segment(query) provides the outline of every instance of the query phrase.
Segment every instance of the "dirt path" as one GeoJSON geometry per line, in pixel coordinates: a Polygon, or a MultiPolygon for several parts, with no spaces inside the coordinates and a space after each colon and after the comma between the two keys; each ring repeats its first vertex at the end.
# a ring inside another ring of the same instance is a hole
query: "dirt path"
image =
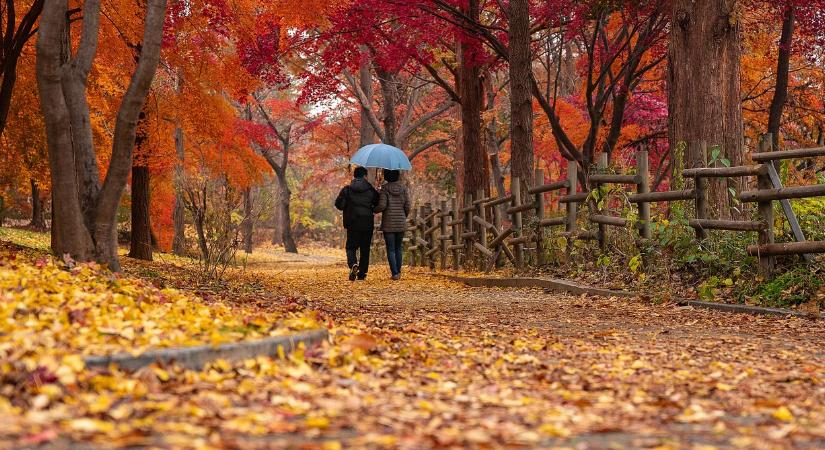
{"type": "MultiPolygon", "coordinates": [[[[217,363],[203,372],[150,368],[130,375],[130,394],[100,416],[116,425],[120,416],[130,416],[129,429],[121,432],[114,425],[86,420],[78,423],[71,441],[55,440],[49,448],[79,448],[83,445],[174,448],[288,448],[311,449],[369,448],[565,448],[588,449],[623,448],[825,448],[825,325],[821,322],[730,314],[623,300],[546,294],[538,290],[469,288],[416,271],[399,282],[390,281],[385,265],[372,269],[367,282],[348,282],[342,256],[330,253],[319,256],[254,255],[231,289],[247,286],[249,292],[233,296],[236,302],[254,302],[262,308],[309,308],[320,312],[318,319],[331,327],[334,342],[275,362],[265,358],[234,365],[217,363]]],[[[217,294],[212,301],[229,301],[217,294]]],[[[106,386],[103,374],[96,380],[106,386]]]]}
{"type": "MultiPolygon", "coordinates": [[[[393,283],[383,267],[372,271],[367,282],[348,283],[343,265],[295,267],[269,279],[286,293],[307,298],[309,306],[323,312],[343,328],[334,354],[368,350],[351,361],[320,366],[308,401],[328,412],[334,411],[328,426],[307,439],[340,439],[345,446],[384,445],[412,448],[439,446],[573,446],[577,448],[603,448],[612,443],[628,447],[681,447],[812,448],[825,446],[825,329],[821,322],[730,314],[620,300],[549,295],[536,290],[472,289],[417,273],[393,283]]],[[[264,447],[276,441],[262,439],[264,447]]]]}

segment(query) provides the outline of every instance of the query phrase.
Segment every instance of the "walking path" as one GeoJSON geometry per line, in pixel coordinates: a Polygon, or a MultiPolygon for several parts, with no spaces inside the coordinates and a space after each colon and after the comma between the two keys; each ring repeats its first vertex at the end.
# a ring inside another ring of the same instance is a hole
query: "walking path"
{"type": "MultiPolygon", "coordinates": [[[[825,448],[825,325],[819,321],[733,314],[613,298],[574,297],[528,289],[471,288],[422,272],[406,273],[401,281],[391,282],[385,265],[371,269],[367,282],[349,282],[341,256],[261,255],[252,258],[236,282],[260,292],[256,307],[319,310],[318,321],[331,325],[332,344],[292,354],[279,363],[263,358],[234,365],[219,361],[203,372],[151,366],[116,378],[103,373],[92,375],[90,389],[74,412],[52,408],[46,418],[30,412],[24,422],[6,422],[7,433],[27,435],[32,420],[48,424],[65,414],[60,430],[73,430],[68,436],[47,428],[25,439],[31,446],[48,439],[50,448],[86,448],[80,445],[239,448],[500,448],[504,447],[627,448],[825,448]]],[[[26,447],[8,440],[9,448],[26,447]]]]}
{"type": "Polygon", "coordinates": [[[701,445],[761,448],[825,446],[825,328],[821,322],[723,313],[617,299],[574,297],[526,289],[493,289],[469,288],[420,273],[408,275],[400,282],[391,282],[383,266],[371,272],[368,282],[347,282],[343,265],[317,265],[290,268],[269,280],[287,293],[307,298],[308,306],[323,312],[356,338],[340,338],[338,349],[368,350],[368,355],[348,366],[321,365],[307,401],[323,411],[336,412],[318,436],[341,440],[345,446],[388,444],[401,447],[487,445],[566,446],[604,448],[611,442],[630,447],[692,447],[701,445]]]}

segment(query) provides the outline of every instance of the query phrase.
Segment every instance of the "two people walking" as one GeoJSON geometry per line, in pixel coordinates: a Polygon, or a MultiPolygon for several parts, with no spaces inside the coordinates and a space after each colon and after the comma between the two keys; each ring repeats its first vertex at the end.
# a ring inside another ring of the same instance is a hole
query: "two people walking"
{"type": "Polygon", "coordinates": [[[374,214],[382,213],[381,229],[386,243],[388,261],[393,281],[400,279],[403,255],[403,238],[406,227],[406,220],[412,206],[407,189],[400,181],[400,171],[384,169],[383,173],[385,182],[378,191],[366,180],[367,168],[359,167],[354,170],[354,178],[350,184],[341,190],[335,202],[335,207],[343,212],[344,226],[347,232],[346,246],[347,262],[350,271],[349,280],[365,280],[368,272],[370,253],[374,228],[374,214]]]}

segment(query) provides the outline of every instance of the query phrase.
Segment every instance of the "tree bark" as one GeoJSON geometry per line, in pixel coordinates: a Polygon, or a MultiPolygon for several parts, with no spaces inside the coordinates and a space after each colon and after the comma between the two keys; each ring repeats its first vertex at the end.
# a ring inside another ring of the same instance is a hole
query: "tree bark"
{"type": "MultiPolygon", "coordinates": [[[[495,187],[496,195],[500,197],[506,195],[506,188],[504,184],[504,176],[501,165],[500,156],[500,143],[498,137],[498,120],[493,113],[485,126],[485,139],[491,171],[492,185],[495,187]]],[[[487,77],[484,81],[484,86],[486,98],[485,112],[489,113],[495,109],[495,101],[496,93],[493,87],[491,78],[487,77]]]]}
{"type": "MultiPolygon", "coordinates": [[[[709,149],[720,148],[719,158],[727,158],[732,166],[741,165],[744,145],[739,73],[741,52],[741,41],[739,20],[737,14],[737,2],[729,0],[677,0],[673,2],[671,35],[669,53],[669,136],[671,149],[695,141],[705,141],[709,149]]],[[[720,179],[709,182],[709,200],[722,218],[733,217],[728,187],[740,193],[743,187],[742,179],[720,179]]],[[[690,154],[691,146],[687,146],[686,160],[693,160],[695,155],[690,154]]]]}
{"type": "Polygon", "coordinates": [[[54,216],[52,227],[52,251],[58,255],[68,254],[76,260],[87,261],[94,259],[94,247],[91,233],[84,223],[78,194],[69,113],[61,83],[63,68],[63,47],[64,37],[67,32],[66,19],[67,1],[50,0],[44,7],[40,22],[37,45],[36,71],[42,111],[44,118],[52,182],[52,209],[54,216]]]}
{"type": "Polygon", "coordinates": [[[534,174],[533,119],[531,86],[532,62],[530,46],[531,41],[529,7],[529,0],[510,0],[509,7],[509,28],[508,32],[510,55],[509,61],[511,122],[510,127],[511,151],[511,169],[513,177],[519,177],[522,181],[522,198],[529,198],[527,191],[532,182],[534,174]]]}
{"type": "Polygon", "coordinates": [[[176,126],[174,137],[177,159],[175,167],[175,177],[174,190],[175,194],[173,210],[173,221],[174,233],[172,246],[173,254],[181,256],[185,255],[187,251],[185,233],[185,209],[182,190],[182,186],[184,174],[183,161],[184,163],[184,136],[182,128],[176,126]]]}
{"type": "Polygon", "coordinates": [[[31,228],[38,231],[42,231],[46,230],[46,224],[44,214],[43,202],[38,184],[34,179],[30,179],[31,190],[32,212],[32,217],[29,226],[31,228]]]}
{"type": "Polygon", "coordinates": [[[129,256],[133,258],[152,261],[153,255],[152,237],[150,221],[150,211],[149,182],[150,176],[148,166],[133,165],[132,170],[132,180],[131,191],[132,195],[131,208],[131,235],[129,256]]]}
{"type": "Polygon", "coordinates": [[[280,207],[280,203],[282,196],[280,184],[276,178],[274,191],[275,195],[275,205],[273,213],[273,232],[271,241],[272,245],[281,245],[283,242],[283,228],[282,226],[284,222],[281,217],[282,211],[280,207]]]}
{"type": "Polygon", "coordinates": [[[382,118],[384,132],[384,144],[396,146],[397,119],[396,114],[396,108],[398,100],[397,73],[386,71],[376,66],[376,69],[381,87],[383,103],[382,118]]]}
{"type": "Polygon", "coordinates": [[[99,194],[94,229],[96,252],[100,261],[108,263],[112,270],[119,271],[116,235],[117,209],[131,168],[133,150],[138,119],[158,66],[162,41],[166,7],[166,0],[148,0],[143,39],[139,60],[119,109],[114,131],[112,154],[108,170],[99,194]]]}
{"type": "Polygon", "coordinates": [[[166,6],[166,0],[148,0],[143,39],[138,63],[120,106],[115,126],[111,159],[102,187],[97,192],[97,182],[92,175],[96,170],[97,162],[90,131],[90,124],[85,96],[86,82],[97,48],[99,28],[100,0],[87,0],[83,6],[83,27],[76,53],[67,63],[63,63],[66,54],[64,40],[68,33],[66,22],[68,3],[61,0],[48,0],[44,6],[37,45],[37,78],[46,131],[50,165],[52,173],[53,205],[56,220],[53,232],[53,251],[58,254],[68,253],[78,261],[96,260],[114,271],[120,271],[116,231],[117,211],[132,165],[132,155],[138,118],[159,62],[166,6]]]}
{"type": "MultiPolygon", "coordinates": [[[[368,102],[368,106],[372,104],[373,94],[371,67],[368,53],[365,49],[362,53],[363,62],[359,68],[359,77],[358,82],[368,102]]],[[[360,141],[359,148],[368,145],[375,143],[376,134],[370,122],[369,113],[371,112],[363,105],[360,109],[360,122],[359,135],[360,141]]]]}
{"type": "Polygon", "coordinates": [[[781,120],[788,95],[789,73],[790,60],[792,48],[792,42],[794,31],[794,8],[792,4],[785,7],[781,36],[779,42],[778,56],[776,77],[774,95],[770,106],[768,122],[768,133],[772,134],[773,143],[774,149],[779,149],[781,120]]]}
{"type": "Polygon", "coordinates": [[[281,238],[285,251],[289,253],[298,253],[297,246],[292,233],[290,210],[291,192],[288,186],[285,170],[276,171],[276,176],[278,184],[279,196],[277,206],[279,210],[277,215],[280,220],[280,224],[281,238]]]}
{"type": "MultiPolygon", "coordinates": [[[[461,98],[461,118],[463,161],[463,188],[461,192],[475,194],[480,189],[488,191],[489,170],[486,153],[481,141],[481,106],[483,94],[480,63],[473,58],[472,54],[478,50],[469,39],[462,39],[459,45],[459,91],[461,98]]],[[[473,21],[479,21],[479,0],[470,0],[462,8],[462,12],[473,21]]]]}
{"type": "Polygon", "coordinates": [[[244,252],[251,255],[253,248],[253,222],[252,218],[253,210],[252,193],[251,188],[247,188],[243,191],[244,209],[244,218],[242,226],[242,235],[244,252]]]}

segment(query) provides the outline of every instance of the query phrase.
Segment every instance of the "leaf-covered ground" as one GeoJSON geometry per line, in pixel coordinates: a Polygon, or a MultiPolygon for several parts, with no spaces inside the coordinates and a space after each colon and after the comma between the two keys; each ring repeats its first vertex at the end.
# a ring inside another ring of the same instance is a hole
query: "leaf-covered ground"
{"type": "MultiPolygon", "coordinates": [[[[390,282],[384,266],[373,270],[367,282],[349,283],[343,266],[327,256],[310,258],[260,258],[243,273],[235,273],[223,289],[212,287],[210,303],[248,303],[264,311],[278,311],[284,301],[292,308],[316,310],[332,326],[333,344],[297,353],[283,361],[262,358],[233,366],[219,362],[201,373],[154,366],[135,373],[79,370],[75,380],[25,378],[3,382],[0,409],[0,441],[12,448],[44,442],[53,449],[85,441],[101,447],[145,445],[186,448],[426,448],[430,447],[707,448],[819,448],[825,446],[825,330],[821,322],[736,315],[630,301],[550,295],[534,290],[471,289],[419,273],[407,274],[401,282],[390,282]]],[[[130,272],[153,270],[155,284],[175,284],[170,275],[179,270],[166,263],[128,264],[130,272]]]]}

